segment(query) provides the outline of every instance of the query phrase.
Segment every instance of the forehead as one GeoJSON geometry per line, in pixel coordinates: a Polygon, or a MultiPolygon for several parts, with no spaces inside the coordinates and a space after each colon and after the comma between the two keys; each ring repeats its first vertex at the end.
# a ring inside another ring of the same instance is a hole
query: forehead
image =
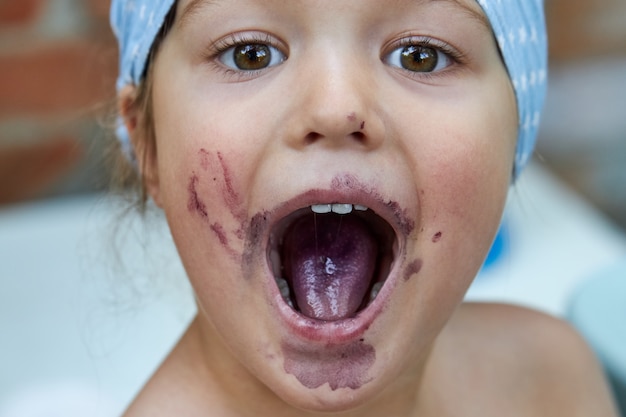
{"type": "MultiPolygon", "coordinates": [[[[481,8],[475,0],[397,0],[385,2],[385,7],[390,7],[400,10],[409,5],[415,5],[444,4],[452,8],[456,12],[483,25],[486,29],[491,30],[490,23],[481,8]]],[[[190,0],[181,0],[179,3],[179,11],[180,20],[183,24],[197,15],[208,12],[212,9],[228,3],[239,3],[243,6],[247,3],[260,3],[269,8],[284,8],[285,4],[283,0],[190,0]]],[[[336,1],[340,1],[344,4],[355,3],[367,4],[368,0],[324,0],[320,1],[304,0],[290,0],[288,4],[297,8],[314,3],[319,7],[328,7],[329,4],[337,5],[336,1]]],[[[378,2],[381,0],[374,0],[373,1],[378,2]]]]}

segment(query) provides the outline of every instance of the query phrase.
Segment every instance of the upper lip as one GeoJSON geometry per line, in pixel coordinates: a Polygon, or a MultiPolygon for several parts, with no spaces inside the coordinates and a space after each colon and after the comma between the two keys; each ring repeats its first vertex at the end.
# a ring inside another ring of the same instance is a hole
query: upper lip
{"type": "Polygon", "coordinates": [[[358,190],[347,192],[338,192],[333,190],[313,189],[299,195],[280,205],[273,211],[268,226],[268,231],[270,231],[284,218],[298,210],[319,204],[349,204],[366,206],[391,225],[397,237],[399,246],[402,246],[403,241],[413,228],[412,222],[404,210],[401,210],[399,205],[390,200],[375,197],[370,193],[366,193],[358,190]]]}

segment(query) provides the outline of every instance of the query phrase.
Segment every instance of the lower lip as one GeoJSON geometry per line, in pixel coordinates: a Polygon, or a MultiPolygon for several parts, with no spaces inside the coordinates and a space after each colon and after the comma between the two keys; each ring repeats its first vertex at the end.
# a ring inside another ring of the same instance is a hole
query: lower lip
{"type": "Polygon", "coordinates": [[[393,288],[394,281],[392,276],[393,270],[383,287],[372,303],[354,317],[336,321],[323,321],[305,317],[287,305],[273,282],[270,285],[275,307],[281,320],[290,331],[290,336],[307,343],[318,343],[324,346],[328,344],[344,344],[358,341],[363,338],[367,331],[384,310],[393,288]]]}

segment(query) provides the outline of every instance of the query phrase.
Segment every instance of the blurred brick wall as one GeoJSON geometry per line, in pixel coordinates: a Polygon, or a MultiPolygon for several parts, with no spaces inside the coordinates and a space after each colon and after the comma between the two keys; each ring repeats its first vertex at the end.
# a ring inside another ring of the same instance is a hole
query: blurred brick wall
{"type": "Polygon", "coordinates": [[[626,0],[544,0],[549,35],[550,49],[550,60],[556,65],[572,61],[588,60],[606,56],[626,56],[626,0]]]}
{"type": "Polygon", "coordinates": [[[95,141],[102,136],[95,115],[96,108],[112,100],[114,96],[114,81],[117,65],[116,46],[108,24],[109,0],[0,0],[0,203],[30,198],[55,191],[87,189],[95,186],[95,177],[89,178],[99,168],[93,150],[102,144],[95,141]]]}
{"type": "Polygon", "coordinates": [[[626,231],[626,194],[624,186],[626,182],[626,94],[626,0],[545,0],[549,34],[551,66],[548,98],[537,150],[545,164],[562,179],[590,201],[626,231]]]}

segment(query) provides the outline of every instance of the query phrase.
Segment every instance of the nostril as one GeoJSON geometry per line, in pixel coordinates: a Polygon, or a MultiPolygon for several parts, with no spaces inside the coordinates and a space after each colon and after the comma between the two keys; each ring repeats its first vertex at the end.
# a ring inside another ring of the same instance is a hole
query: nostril
{"type": "Polygon", "coordinates": [[[311,144],[322,138],[322,135],[316,132],[311,132],[307,134],[304,139],[306,144],[311,144]]]}
{"type": "MultiPolygon", "coordinates": [[[[312,144],[325,137],[323,135],[317,132],[309,132],[304,139],[306,144],[312,144]]],[[[355,131],[351,133],[345,138],[350,138],[360,143],[364,143],[366,140],[366,136],[363,132],[359,131],[355,131]]]]}
{"type": "MultiPolygon", "coordinates": [[[[305,144],[309,145],[314,143],[319,140],[324,138],[324,135],[316,132],[310,132],[304,137],[305,144]]],[[[359,143],[365,143],[367,139],[365,134],[360,131],[355,131],[351,133],[345,138],[351,139],[359,143]]]]}
{"type": "Polygon", "coordinates": [[[362,132],[358,131],[352,133],[352,137],[357,141],[361,143],[364,143],[366,139],[365,134],[362,132]]]}

